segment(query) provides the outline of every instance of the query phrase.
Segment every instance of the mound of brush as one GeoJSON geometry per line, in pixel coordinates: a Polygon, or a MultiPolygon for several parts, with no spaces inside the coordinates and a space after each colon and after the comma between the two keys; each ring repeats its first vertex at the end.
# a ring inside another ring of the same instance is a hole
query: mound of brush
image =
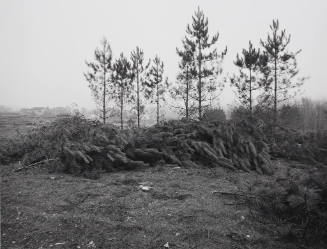
{"type": "Polygon", "coordinates": [[[270,159],[268,146],[265,142],[265,138],[259,128],[252,124],[243,122],[237,124],[229,123],[186,121],[170,121],[158,126],[136,130],[127,130],[121,131],[114,126],[103,125],[98,122],[88,120],[81,116],[75,116],[62,118],[41,127],[36,128],[22,137],[1,154],[22,161],[23,168],[42,162],[46,163],[55,161],[65,172],[79,174],[86,171],[99,170],[112,171],[126,169],[130,170],[141,167],[148,167],[160,164],[172,164],[184,167],[196,167],[200,166],[213,167],[223,167],[232,170],[255,171],[261,174],[273,174],[273,169],[270,159]]]}
{"type": "Polygon", "coordinates": [[[159,157],[167,163],[172,163],[187,167],[189,166],[200,165],[211,167],[224,167],[233,170],[240,169],[248,172],[252,170],[265,174],[273,174],[273,168],[270,159],[269,148],[265,141],[265,138],[259,128],[246,122],[242,122],[237,124],[231,123],[209,122],[183,121],[170,121],[160,126],[155,126],[147,129],[133,137],[132,143],[127,145],[125,151],[129,158],[136,159],[145,159],[143,152],[148,153],[147,157],[152,159],[159,157]],[[156,156],[159,152],[161,156],[156,156]]]}

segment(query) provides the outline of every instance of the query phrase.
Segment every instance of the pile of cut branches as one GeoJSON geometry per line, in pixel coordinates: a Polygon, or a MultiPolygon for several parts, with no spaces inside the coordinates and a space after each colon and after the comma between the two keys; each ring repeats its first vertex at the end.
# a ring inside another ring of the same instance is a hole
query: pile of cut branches
{"type": "Polygon", "coordinates": [[[21,161],[22,166],[21,169],[25,169],[31,166],[38,165],[39,162],[45,162],[56,161],[65,172],[74,173],[80,173],[89,170],[106,168],[110,171],[111,164],[109,158],[115,157],[119,157],[119,149],[125,142],[123,136],[118,136],[118,132],[116,128],[112,126],[104,126],[96,121],[89,120],[79,115],[60,118],[48,124],[36,127],[29,132],[16,138],[3,149],[1,153],[1,159],[2,163],[9,163],[15,161],[21,161]]]}
{"type": "Polygon", "coordinates": [[[255,125],[243,122],[237,124],[213,122],[179,121],[170,121],[158,126],[136,130],[128,130],[120,131],[115,126],[103,125],[98,122],[89,120],[80,115],[58,119],[53,122],[34,129],[26,135],[22,135],[19,139],[2,154],[9,158],[22,161],[22,170],[42,162],[56,161],[65,172],[79,174],[86,171],[99,170],[109,171],[153,166],[159,164],[173,164],[186,167],[206,166],[211,167],[223,167],[233,170],[255,171],[262,174],[273,174],[273,168],[270,161],[269,151],[263,134],[255,125]]]}
{"type": "Polygon", "coordinates": [[[155,126],[145,130],[143,133],[137,135],[133,140],[134,144],[129,147],[138,148],[136,156],[129,148],[131,158],[143,158],[138,152],[150,149],[162,154],[161,158],[168,163],[174,163],[185,166],[191,166],[195,164],[211,167],[219,166],[234,170],[237,169],[248,171],[254,170],[260,173],[269,174],[273,173],[273,168],[270,160],[269,149],[264,136],[260,129],[254,125],[249,123],[243,122],[236,124],[232,123],[220,122],[174,121],[169,121],[160,126],[155,126]]]}

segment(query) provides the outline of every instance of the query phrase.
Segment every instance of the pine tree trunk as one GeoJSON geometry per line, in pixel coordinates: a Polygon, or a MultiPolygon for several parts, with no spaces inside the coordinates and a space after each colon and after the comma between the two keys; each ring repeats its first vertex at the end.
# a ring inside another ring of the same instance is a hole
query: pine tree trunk
{"type": "Polygon", "coordinates": [[[186,109],[186,118],[188,121],[189,117],[189,86],[188,71],[188,67],[187,65],[186,72],[186,107],[185,105],[186,109]]]}
{"type": "Polygon", "coordinates": [[[123,130],[123,85],[121,85],[121,89],[120,100],[121,108],[120,112],[121,110],[120,116],[121,126],[121,130],[123,130]]]}
{"type": "Polygon", "coordinates": [[[105,125],[106,121],[106,72],[104,71],[103,87],[103,107],[102,114],[103,122],[105,125]]]}
{"type": "Polygon", "coordinates": [[[156,95],[157,101],[156,99],[157,104],[156,102],[157,106],[157,125],[159,125],[159,83],[157,80],[157,86],[156,95]]]}
{"type": "Polygon", "coordinates": [[[198,75],[198,95],[199,99],[198,100],[198,104],[199,120],[203,119],[202,118],[202,90],[201,75],[202,77],[201,68],[201,59],[202,61],[201,54],[201,48],[200,39],[198,42],[199,51],[198,66],[199,70],[198,75]]]}
{"type": "Polygon", "coordinates": [[[277,124],[277,113],[278,115],[277,110],[277,56],[275,56],[274,61],[274,126],[278,125],[277,124]]]}
{"type": "Polygon", "coordinates": [[[251,68],[249,68],[250,76],[249,86],[250,94],[249,98],[250,112],[250,116],[252,119],[253,114],[252,107],[252,83],[251,72],[251,68]]]}
{"type": "Polygon", "coordinates": [[[137,64],[137,120],[138,128],[140,128],[140,104],[139,89],[139,75],[138,62],[137,64]]]}
{"type": "Polygon", "coordinates": [[[103,108],[102,113],[103,117],[101,118],[103,118],[103,122],[105,125],[106,121],[106,72],[105,65],[106,61],[105,50],[105,44],[103,49],[104,59],[104,64],[103,71],[104,69],[103,82],[103,108]]]}

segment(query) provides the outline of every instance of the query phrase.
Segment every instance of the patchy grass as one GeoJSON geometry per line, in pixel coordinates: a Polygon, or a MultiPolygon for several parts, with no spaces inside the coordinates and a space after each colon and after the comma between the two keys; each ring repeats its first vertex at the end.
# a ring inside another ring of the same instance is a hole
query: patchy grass
{"type": "Polygon", "coordinates": [[[98,181],[61,174],[50,174],[44,169],[36,168],[25,172],[15,173],[11,170],[17,165],[1,167],[1,180],[2,248],[108,248],[164,248],[164,244],[168,242],[170,248],[302,248],[299,241],[281,239],[283,234],[287,234],[287,227],[264,223],[264,218],[251,215],[246,205],[238,204],[237,198],[225,198],[214,191],[233,191],[245,189],[254,182],[260,180],[268,180],[268,176],[259,176],[254,173],[231,173],[221,169],[212,170],[206,169],[187,169],[167,167],[162,166],[139,171],[104,174],[98,181]],[[139,188],[140,184],[151,187],[149,191],[144,191],[139,188]]]}

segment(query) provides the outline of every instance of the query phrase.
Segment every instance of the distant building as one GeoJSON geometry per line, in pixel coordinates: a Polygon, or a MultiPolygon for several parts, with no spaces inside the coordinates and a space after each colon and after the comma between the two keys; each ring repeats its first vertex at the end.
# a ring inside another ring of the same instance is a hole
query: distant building
{"type": "Polygon", "coordinates": [[[26,115],[32,115],[39,116],[43,115],[49,111],[49,108],[45,107],[34,107],[32,108],[24,108],[20,110],[20,113],[26,115]]]}
{"type": "Polygon", "coordinates": [[[20,113],[24,115],[41,116],[51,116],[66,115],[70,114],[70,110],[68,108],[62,107],[56,107],[52,108],[46,107],[33,107],[31,108],[22,108],[20,111],[20,113]]]}

